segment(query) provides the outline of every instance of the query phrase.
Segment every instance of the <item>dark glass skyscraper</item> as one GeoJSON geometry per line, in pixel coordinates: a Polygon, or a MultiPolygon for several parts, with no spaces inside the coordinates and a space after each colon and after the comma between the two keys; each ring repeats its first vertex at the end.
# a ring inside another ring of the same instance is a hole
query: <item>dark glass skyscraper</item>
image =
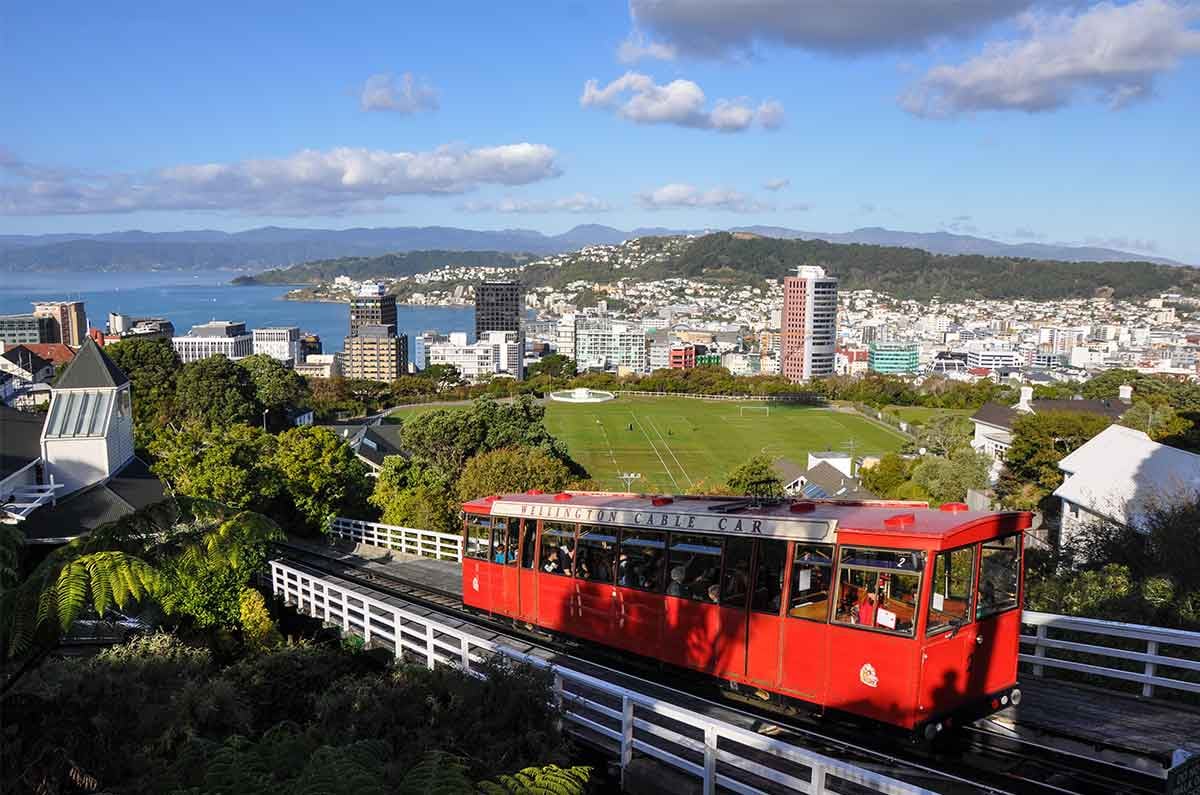
{"type": "Polygon", "coordinates": [[[384,285],[368,285],[359,289],[351,298],[350,313],[349,336],[356,336],[360,327],[369,325],[378,326],[391,326],[394,331],[397,327],[397,313],[395,296],[386,293],[384,285]]]}
{"type": "Polygon", "coordinates": [[[522,295],[519,282],[483,282],[476,287],[475,302],[475,328],[477,341],[488,331],[521,331],[522,295]]]}

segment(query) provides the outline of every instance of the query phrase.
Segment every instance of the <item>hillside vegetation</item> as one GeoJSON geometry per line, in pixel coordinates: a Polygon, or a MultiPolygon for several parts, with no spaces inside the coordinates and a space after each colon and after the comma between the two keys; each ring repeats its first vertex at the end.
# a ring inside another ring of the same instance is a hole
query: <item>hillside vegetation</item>
{"type": "Polygon", "coordinates": [[[1147,297],[1166,292],[1200,293],[1200,270],[1138,261],[1116,262],[1073,262],[973,255],[937,255],[920,249],[716,233],[686,241],[673,237],[641,237],[629,257],[598,261],[581,252],[551,261],[530,261],[531,255],[486,251],[416,251],[400,254],[322,260],[235,280],[239,283],[279,283],[298,284],[326,282],[341,274],[356,278],[408,276],[448,265],[515,267],[525,265],[520,278],[526,287],[563,286],[579,280],[601,284],[635,276],[641,281],[677,277],[701,281],[758,284],[764,279],[781,279],[802,264],[819,264],[840,278],[843,290],[872,289],[904,299],[1025,299],[1044,300],[1105,295],[1120,299],[1147,297]],[[631,259],[640,263],[635,271],[630,267],[631,259]]]}
{"type": "Polygon", "coordinates": [[[396,278],[425,272],[447,266],[489,266],[507,268],[517,267],[531,258],[526,254],[513,254],[496,251],[464,251],[426,250],[375,256],[347,257],[319,260],[286,268],[269,270],[254,276],[243,276],[234,280],[234,284],[303,284],[328,282],[338,275],[345,275],[357,280],[375,277],[389,277],[396,278]]]}

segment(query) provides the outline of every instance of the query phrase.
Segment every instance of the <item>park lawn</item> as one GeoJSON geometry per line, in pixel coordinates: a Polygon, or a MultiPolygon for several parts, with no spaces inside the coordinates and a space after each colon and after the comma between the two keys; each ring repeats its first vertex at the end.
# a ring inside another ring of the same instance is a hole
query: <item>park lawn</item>
{"type": "Polygon", "coordinates": [[[623,488],[619,475],[630,471],[643,475],[633,486],[634,490],[678,493],[703,480],[711,484],[723,482],[730,472],[752,456],[763,454],[773,459],[784,457],[805,467],[808,451],[851,451],[856,455],[873,455],[898,450],[907,437],[858,415],[829,409],[772,403],[767,414],[762,403],[748,404],[680,398],[623,397],[600,404],[570,404],[547,401],[545,424],[551,433],[566,444],[569,451],[604,488],[623,488]],[[739,408],[750,406],[743,414],[739,408]]]}
{"type": "Polygon", "coordinates": [[[923,424],[929,421],[934,416],[946,414],[952,415],[969,416],[974,412],[970,409],[952,409],[932,407],[888,405],[884,410],[896,415],[902,420],[911,424],[923,424]]]}

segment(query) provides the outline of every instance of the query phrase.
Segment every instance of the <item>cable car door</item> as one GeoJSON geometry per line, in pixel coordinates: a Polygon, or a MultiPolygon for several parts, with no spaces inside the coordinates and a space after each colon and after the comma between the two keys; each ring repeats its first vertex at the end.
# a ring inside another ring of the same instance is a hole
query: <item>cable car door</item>
{"type": "Polygon", "coordinates": [[[826,699],[826,682],[828,659],[828,611],[833,588],[832,573],[832,546],[796,542],[790,572],[787,610],[783,619],[780,672],[780,687],[792,695],[814,703],[824,703],[826,699]]]}
{"type": "Polygon", "coordinates": [[[926,630],[921,659],[921,677],[918,701],[918,719],[926,719],[952,712],[972,699],[970,680],[974,667],[982,663],[977,657],[977,641],[981,640],[972,611],[975,577],[976,545],[936,553],[929,565],[929,583],[927,587],[926,630]]]}
{"type": "Polygon", "coordinates": [[[518,602],[516,616],[522,621],[533,624],[537,619],[537,563],[536,550],[537,524],[536,520],[522,520],[520,543],[520,559],[516,574],[518,582],[518,602]]]}

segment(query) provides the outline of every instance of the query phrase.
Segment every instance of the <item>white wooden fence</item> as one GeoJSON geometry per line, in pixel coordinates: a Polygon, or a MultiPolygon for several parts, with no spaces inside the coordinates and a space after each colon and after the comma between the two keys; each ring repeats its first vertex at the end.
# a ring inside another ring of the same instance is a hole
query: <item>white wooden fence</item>
{"type": "Polygon", "coordinates": [[[398,656],[415,656],[431,668],[441,663],[479,675],[479,664],[495,654],[551,671],[555,696],[576,733],[606,740],[617,752],[623,776],[635,753],[646,755],[701,780],[705,795],[715,793],[717,787],[745,795],[759,795],[765,782],[797,792],[819,794],[833,791],[839,781],[852,782],[870,791],[895,795],[925,795],[929,790],[765,736],[560,665],[554,664],[437,621],[436,617],[411,612],[375,596],[280,561],[270,561],[272,592],[301,611],[363,638],[368,644],[389,647],[398,656]]]}
{"type": "Polygon", "coordinates": [[[337,517],[331,524],[331,533],[353,542],[391,549],[402,553],[445,560],[462,561],[462,537],[459,535],[337,517]]]}
{"type": "Polygon", "coordinates": [[[1023,624],[1034,629],[1034,635],[1021,634],[1021,643],[1032,648],[1032,653],[1021,652],[1020,661],[1031,664],[1033,676],[1043,676],[1046,668],[1066,670],[1111,679],[1141,683],[1143,697],[1153,697],[1157,687],[1200,694],[1200,681],[1188,681],[1171,677],[1170,670],[1200,672],[1200,633],[1079,617],[1024,611],[1022,618],[1023,624]],[[1117,639],[1132,639],[1144,644],[1144,651],[1101,645],[1108,638],[1117,639]],[[1171,649],[1197,649],[1197,659],[1188,659],[1167,653],[1171,649]],[[1091,662],[1054,656],[1055,651],[1089,655],[1091,662]],[[1132,662],[1137,665],[1114,666],[1103,663],[1116,660],[1132,662]],[[1049,637],[1052,629],[1058,637],[1049,637]]]}
{"type": "MultiPolygon", "coordinates": [[[[1186,659],[1170,653],[1171,649],[1195,649],[1200,658],[1200,633],[1030,611],[1025,611],[1022,617],[1023,625],[1033,628],[1033,634],[1021,634],[1021,644],[1030,649],[1021,653],[1020,660],[1030,665],[1033,676],[1042,677],[1047,668],[1071,671],[1109,679],[1141,683],[1143,697],[1154,697],[1157,688],[1200,693],[1200,681],[1187,681],[1171,676],[1172,671],[1200,672],[1200,659],[1186,659]],[[1136,640],[1145,643],[1144,650],[1131,650],[1103,644],[1103,638],[1136,640]],[[1063,652],[1089,655],[1089,661],[1061,658],[1063,652]],[[1136,666],[1104,664],[1116,660],[1136,663],[1136,666]]],[[[407,554],[462,561],[462,536],[338,517],[332,524],[333,534],[359,543],[388,548],[407,554]]]]}

